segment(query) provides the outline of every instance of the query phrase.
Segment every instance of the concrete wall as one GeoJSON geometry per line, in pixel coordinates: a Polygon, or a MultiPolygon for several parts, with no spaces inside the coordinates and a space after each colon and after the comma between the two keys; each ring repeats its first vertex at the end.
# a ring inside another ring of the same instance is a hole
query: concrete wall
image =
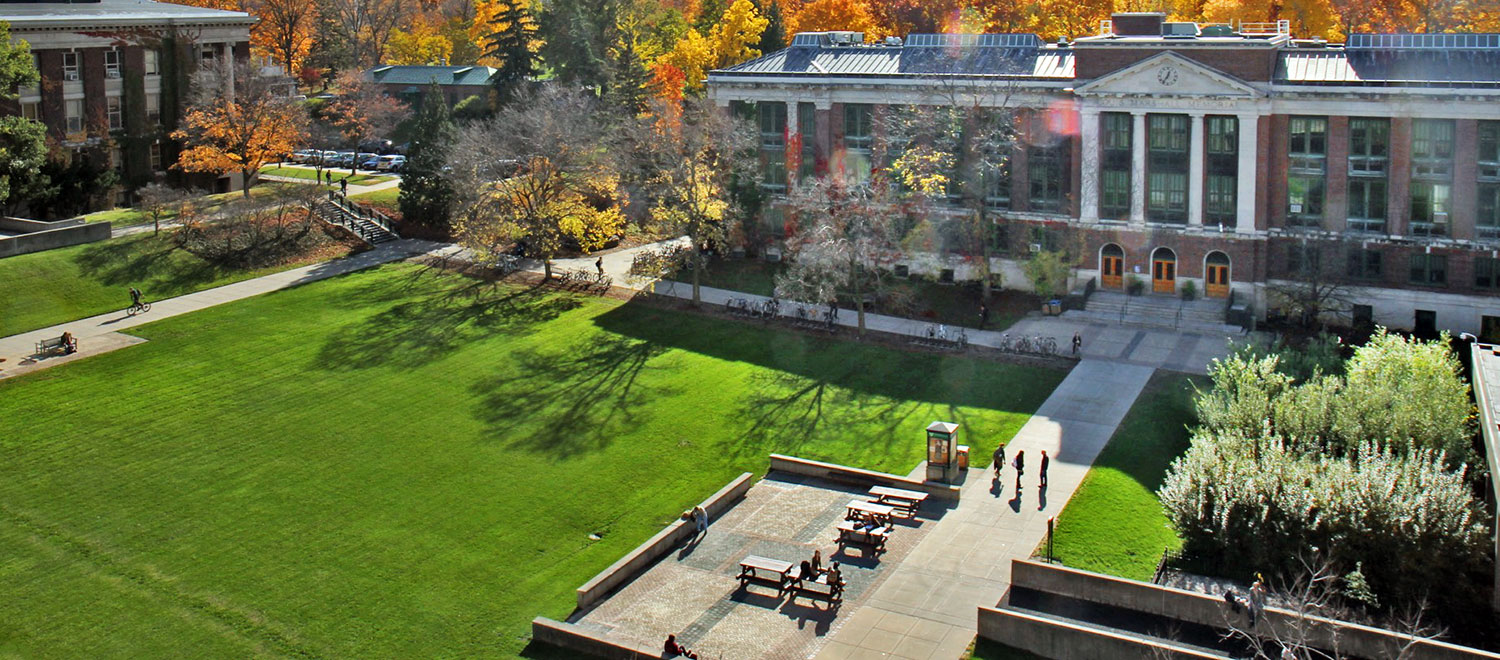
{"type": "MultiPolygon", "coordinates": [[[[601,600],[609,593],[631,580],[652,564],[692,537],[696,530],[692,522],[679,519],[671,524],[577,589],[577,606],[579,610],[586,609],[601,600]]],[[[700,504],[709,514],[711,520],[718,518],[744,496],[753,483],[753,474],[744,473],[700,504]]]]}
{"type": "MultiPolygon", "coordinates": [[[[78,221],[62,221],[73,225],[60,228],[41,230],[10,237],[0,238],[0,258],[109,239],[111,235],[111,223],[73,224],[78,221]]],[[[15,222],[9,218],[6,222],[15,222]]]]}
{"type": "MultiPolygon", "coordinates": [[[[1077,599],[1219,628],[1225,628],[1232,616],[1221,597],[1026,560],[1013,560],[1011,585],[1077,599]]],[[[1372,658],[1396,657],[1411,638],[1391,631],[1318,617],[1308,616],[1308,643],[1314,647],[1333,649],[1355,657],[1372,658]]],[[[1417,640],[1408,657],[1440,660],[1475,659],[1500,660],[1500,655],[1466,647],[1429,640],[1417,640]]],[[[1268,606],[1256,628],[1267,636],[1296,622],[1298,617],[1294,612],[1268,606]]]]}
{"type": "Polygon", "coordinates": [[[1163,658],[1223,658],[1221,656],[1140,637],[1080,625],[1065,620],[1049,618],[1018,610],[980,607],[978,611],[978,636],[1049,658],[1063,659],[1082,658],[1106,658],[1122,660],[1159,660],[1163,658]]]}
{"type": "Polygon", "coordinates": [[[880,485],[928,493],[933,496],[944,499],[958,501],[961,489],[954,485],[922,481],[894,475],[777,454],[772,454],[770,458],[772,471],[779,471],[827,479],[836,482],[856,484],[862,486],[880,485]]]}
{"type": "Polygon", "coordinates": [[[642,658],[662,658],[663,646],[649,648],[626,641],[613,639],[605,635],[568,623],[560,622],[544,617],[537,617],[532,624],[532,639],[563,649],[609,660],[636,660],[642,658]]]}

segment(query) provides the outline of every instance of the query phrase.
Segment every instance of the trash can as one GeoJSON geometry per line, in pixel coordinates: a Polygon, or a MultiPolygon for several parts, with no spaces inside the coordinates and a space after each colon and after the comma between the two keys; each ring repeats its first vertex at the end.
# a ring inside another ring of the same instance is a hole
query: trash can
{"type": "Polygon", "coordinates": [[[959,470],[967,470],[969,466],[969,446],[963,445],[959,445],[957,449],[957,465],[959,470]]]}

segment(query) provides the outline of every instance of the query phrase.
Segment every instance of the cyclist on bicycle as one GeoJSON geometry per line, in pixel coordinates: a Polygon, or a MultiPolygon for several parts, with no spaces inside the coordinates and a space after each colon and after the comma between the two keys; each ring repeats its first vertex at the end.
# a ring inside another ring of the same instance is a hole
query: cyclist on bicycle
{"type": "Polygon", "coordinates": [[[132,302],[130,307],[139,307],[142,303],[142,294],[140,290],[134,287],[130,287],[129,291],[132,302]]]}

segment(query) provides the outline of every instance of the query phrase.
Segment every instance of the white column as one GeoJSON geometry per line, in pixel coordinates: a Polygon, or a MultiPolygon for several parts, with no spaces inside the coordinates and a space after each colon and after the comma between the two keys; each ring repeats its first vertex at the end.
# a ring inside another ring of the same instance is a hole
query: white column
{"type": "Polygon", "coordinates": [[[1201,227],[1203,220],[1204,171],[1206,140],[1204,113],[1190,113],[1189,153],[1188,180],[1188,225],[1195,227],[1201,227]]]}
{"type": "Polygon", "coordinates": [[[1236,224],[1235,231],[1239,233],[1251,233],[1255,232],[1256,197],[1259,187],[1257,175],[1258,127],[1258,113],[1237,114],[1239,140],[1238,144],[1237,187],[1236,199],[1237,203],[1236,224]]]}
{"type": "Polygon", "coordinates": [[[1147,134],[1146,111],[1132,111],[1133,120],[1132,137],[1131,203],[1130,222],[1143,225],[1146,218],[1146,169],[1148,136],[1147,134]]]}
{"type": "Polygon", "coordinates": [[[787,111],[787,132],[788,138],[799,134],[800,128],[798,121],[798,102],[794,101],[786,101],[787,111]]]}
{"type": "Polygon", "coordinates": [[[1082,158],[1080,167],[1081,183],[1080,215],[1083,222],[1098,222],[1100,151],[1099,138],[1100,114],[1097,109],[1080,110],[1080,129],[1082,158]]]}
{"type": "Polygon", "coordinates": [[[232,44],[223,43],[215,45],[215,64],[221,67],[224,72],[226,83],[223,91],[226,100],[233,100],[235,96],[235,65],[232,48],[232,44]]]}

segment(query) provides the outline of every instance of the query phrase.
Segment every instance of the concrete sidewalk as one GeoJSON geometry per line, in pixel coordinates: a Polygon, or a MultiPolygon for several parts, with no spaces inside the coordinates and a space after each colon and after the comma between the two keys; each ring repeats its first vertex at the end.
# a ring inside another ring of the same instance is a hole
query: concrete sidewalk
{"type": "Polygon", "coordinates": [[[378,248],[349,257],[310,265],[151,303],[151,311],[131,316],[120,310],[11,336],[0,339],[0,379],[6,378],[62,364],[144,341],[120,333],[135,326],[291,287],[425,254],[440,254],[451,248],[443,244],[416,240],[404,240],[384,244],[378,248]],[[78,339],[80,351],[71,355],[40,358],[34,356],[36,342],[61,336],[66,331],[78,339]]]}

